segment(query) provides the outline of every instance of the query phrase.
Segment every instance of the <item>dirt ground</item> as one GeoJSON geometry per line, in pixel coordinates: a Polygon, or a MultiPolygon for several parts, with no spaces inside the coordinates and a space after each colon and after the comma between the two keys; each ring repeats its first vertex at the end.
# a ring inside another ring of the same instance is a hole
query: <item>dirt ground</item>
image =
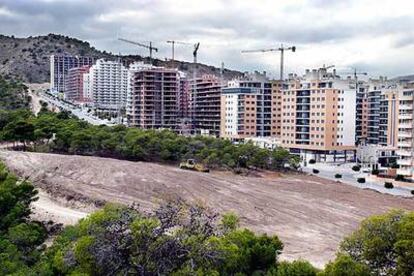
{"type": "Polygon", "coordinates": [[[75,209],[88,203],[101,204],[105,201],[118,202],[129,204],[135,202],[145,209],[151,209],[157,206],[161,201],[175,196],[179,196],[190,202],[201,202],[218,212],[235,211],[241,218],[243,225],[255,231],[278,235],[285,245],[282,257],[288,260],[302,258],[309,260],[316,266],[321,267],[334,256],[340,241],[348,234],[355,230],[361,220],[369,215],[382,213],[392,208],[402,208],[414,211],[414,199],[386,195],[368,190],[364,190],[344,184],[318,178],[314,176],[296,175],[280,176],[276,174],[267,174],[260,177],[244,177],[225,172],[200,173],[189,171],[184,171],[174,167],[150,163],[123,161],[103,158],[0,151],[0,156],[10,168],[21,176],[27,177],[43,190],[54,196],[75,204],[71,208],[75,209]]]}

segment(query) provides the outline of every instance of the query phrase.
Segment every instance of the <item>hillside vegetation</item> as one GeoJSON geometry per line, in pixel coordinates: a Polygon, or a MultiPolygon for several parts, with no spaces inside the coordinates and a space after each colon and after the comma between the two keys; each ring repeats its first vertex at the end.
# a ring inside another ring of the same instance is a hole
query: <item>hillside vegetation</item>
{"type": "Polygon", "coordinates": [[[15,81],[7,80],[0,76],[0,110],[11,110],[16,109],[27,108],[29,104],[30,100],[27,94],[27,87],[20,83],[15,81]]]}
{"type": "MultiPolygon", "coordinates": [[[[39,36],[24,38],[18,38],[11,36],[0,35],[0,74],[7,78],[15,78],[30,83],[42,83],[50,81],[50,61],[49,56],[53,54],[65,54],[84,56],[90,56],[95,58],[101,58],[116,59],[118,56],[97,49],[89,44],[88,42],[66,36],[54,34],[50,34],[45,36],[39,36]]],[[[177,68],[192,75],[192,73],[196,67],[200,74],[213,74],[218,76],[220,73],[220,69],[215,67],[202,64],[195,65],[189,62],[175,61],[174,62],[155,59],[153,65],[177,68]]],[[[128,55],[121,58],[127,66],[134,61],[144,61],[149,62],[149,58],[145,57],[128,55]]],[[[224,78],[228,79],[241,75],[241,72],[229,70],[224,70],[224,78]]]]}
{"type": "Polygon", "coordinates": [[[262,149],[250,143],[239,145],[234,145],[228,140],[201,136],[193,137],[185,137],[168,130],[145,130],[120,126],[111,127],[102,125],[94,126],[63,112],[57,114],[44,110],[35,116],[28,111],[20,111],[8,112],[8,120],[0,124],[0,140],[10,142],[21,142],[25,148],[28,144],[31,150],[43,152],[50,152],[107,157],[137,161],[167,162],[174,163],[187,159],[193,158],[211,168],[230,169],[240,170],[242,168],[257,168],[279,170],[289,165],[294,168],[298,165],[299,159],[281,147],[273,150],[262,149]]]}

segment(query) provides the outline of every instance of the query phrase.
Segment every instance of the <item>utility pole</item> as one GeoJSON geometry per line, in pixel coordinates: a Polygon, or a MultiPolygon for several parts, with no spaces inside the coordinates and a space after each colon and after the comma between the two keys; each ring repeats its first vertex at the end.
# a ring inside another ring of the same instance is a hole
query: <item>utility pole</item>
{"type": "Polygon", "coordinates": [[[284,53],[286,50],[294,52],[296,51],[296,46],[284,47],[282,43],[281,46],[278,48],[265,49],[251,50],[244,50],[240,52],[243,53],[257,53],[274,52],[279,51],[280,53],[280,80],[283,81],[284,77],[284,53]]]}

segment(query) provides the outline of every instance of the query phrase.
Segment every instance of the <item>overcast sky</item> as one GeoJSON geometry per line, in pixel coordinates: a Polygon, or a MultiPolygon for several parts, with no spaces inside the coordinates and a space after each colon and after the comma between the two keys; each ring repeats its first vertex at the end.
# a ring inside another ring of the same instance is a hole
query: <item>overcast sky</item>
{"type": "MultiPolygon", "coordinates": [[[[297,46],[297,52],[285,54],[285,72],[303,73],[303,69],[335,64],[340,72],[350,71],[352,67],[368,72],[373,76],[384,75],[393,76],[414,73],[414,1],[406,0],[265,0],[104,0],[0,0],[0,33],[8,35],[23,36],[57,33],[76,37],[88,41],[98,49],[125,54],[138,53],[142,55],[148,54],[144,49],[139,49],[117,40],[118,36],[142,42],[151,41],[160,49],[156,56],[160,58],[171,58],[171,47],[164,41],[173,40],[192,42],[201,42],[198,61],[217,66],[223,61],[226,67],[243,71],[263,70],[275,75],[279,73],[279,53],[240,54],[243,49],[262,49],[278,47],[280,43],[297,46]]],[[[191,46],[179,45],[176,49],[176,58],[189,61],[193,58],[191,46]]]]}

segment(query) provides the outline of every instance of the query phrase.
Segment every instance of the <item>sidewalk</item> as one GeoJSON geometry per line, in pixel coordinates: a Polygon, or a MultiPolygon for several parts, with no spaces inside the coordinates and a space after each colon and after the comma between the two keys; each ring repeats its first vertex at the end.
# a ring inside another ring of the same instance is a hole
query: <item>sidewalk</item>
{"type": "Polygon", "coordinates": [[[400,196],[409,197],[413,197],[410,191],[414,190],[414,184],[408,183],[396,182],[393,189],[388,189],[384,187],[384,183],[390,181],[389,179],[373,177],[369,175],[371,174],[360,172],[362,171],[357,172],[353,171],[352,167],[356,163],[342,163],[338,164],[326,163],[317,163],[313,164],[309,164],[305,167],[302,166],[302,171],[313,174],[313,168],[319,170],[319,174],[314,174],[319,177],[331,180],[336,181],[364,189],[371,189],[382,193],[400,196]],[[358,183],[357,180],[359,178],[365,178],[366,182],[364,183],[358,183]],[[341,174],[343,178],[335,178],[335,174],[341,174]]]}

